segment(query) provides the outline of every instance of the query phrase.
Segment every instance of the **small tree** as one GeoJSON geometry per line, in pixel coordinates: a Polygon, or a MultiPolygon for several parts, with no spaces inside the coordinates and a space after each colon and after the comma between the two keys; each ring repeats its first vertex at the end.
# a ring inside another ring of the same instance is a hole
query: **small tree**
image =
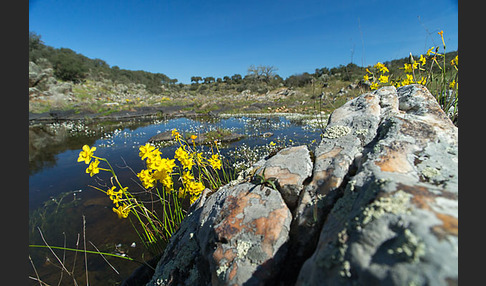
{"type": "Polygon", "coordinates": [[[267,83],[271,82],[269,81],[274,78],[276,74],[277,68],[273,66],[265,66],[259,65],[261,66],[256,67],[252,64],[248,69],[248,74],[250,77],[248,78],[255,78],[259,80],[265,81],[267,83]]]}
{"type": "Polygon", "coordinates": [[[34,32],[29,32],[29,52],[39,49],[44,45],[43,41],[41,40],[41,36],[37,34],[34,32]]]}
{"type": "Polygon", "coordinates": [[[231,78],[232,81],[236,83],[241,83],[242,79],[242,76],[239,74],[234,74],[231,78]]]}
{"type": "Polygon", "coordinates": [[[211,83],[215,82],[215,78],[213,77],[205,77],[204,80],[205,85],[207,83],[211,83]]]}
{"type": "Polygon", "coordinates": [[[195,82],[197,84],[200,82],[198,81],[202,81],[202,77],[198,76],[192,76],[191,78],[191,82],[195,82]]]}

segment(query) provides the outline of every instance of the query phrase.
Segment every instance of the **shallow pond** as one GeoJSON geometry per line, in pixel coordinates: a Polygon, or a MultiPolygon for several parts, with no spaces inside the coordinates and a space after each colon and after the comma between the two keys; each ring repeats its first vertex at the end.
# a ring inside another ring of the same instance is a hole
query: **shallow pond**
{"type": "MultiPolygon", "coordinates": [[[[317,121],[311,117],[281,115],[267,116],[229,116],[214,118],[192,118],[154,119],[150,121],[75,123],[71,122],[47,124],[31,127],[29,131],[29,147],[30,171],[29,184],[30,244],[61,246],[82,249],[86,241],[86,249],[95,250],[129,256],[140,261],[151,259],[149,254],[143,247],[129,220],[120,220],[111,210],[111,201],[102,193],[88,186],[106,184],[109,178],[98,175],[91,177],[85,172],[87,165],[76,162],[80,151],[84,144],[97,147],[96,156],[107,158],[121,181],[130,188],[139,188],[138,178],[133,174],[145,167],[138,155],[140,146],[145,144],[153,135],[176,128],[181,133],[199,134],[219,129],[226,129],[234,133],[245,134],[244,138],[238,141],[220,145],[221,154],[234,168],[243,169],[271,151],[285,146],[307,144],[312,150],[320,140],[321,132],[317,121]]],[[[55,251],[68,270],[73,271],[78,284],[85,284],[86,273],[91,284],[116,285],[140,265],[134,262],[112,257],[102,257],[96,254],[88,254],[86,268],[83,253],[55,251]],[[112,264],[116,271],[108,263],[112,264]]],[[[29,252],[40,278],[49,284],[58,282],[61,277],[60,263],[48,249],[31,248],[29,252]]],[[[163,157],[173,158],[176,145],[159,148],[163,157]]],[[[62,278],[63,283],[72,284],[72,278],[65,273],[62,278]]],[[[211,146],[197,146],[204,151],[211,153],[211,146]]],[[[32,269],[31,277],[37,277],[32,269]]]]}

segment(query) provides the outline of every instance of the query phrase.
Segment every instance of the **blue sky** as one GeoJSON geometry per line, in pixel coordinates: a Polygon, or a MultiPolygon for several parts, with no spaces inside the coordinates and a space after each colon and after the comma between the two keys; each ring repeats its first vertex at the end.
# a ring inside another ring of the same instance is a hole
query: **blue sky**
{"type": "Polygon", "coordinates": [[[267,0],[161,0],[157,1],[111,0],[86,1],[76,0],[29,0],[29,30],[40,34],[46,45],[69,48],[90,58],[104,59],[109,65],[127,69],[163,73],[184,83],[190,83],[190,76],[205,76],[221,77],[236,74],[246,75],[249,65],[268,65],[275,66],[279,75],[285,78],[291,75],[306,72],[312,73],[317,68],[345,65],[351,62],[361,66],[373,65],[377,62],[405,57],[411,52],[415,54],[423,53],[432,46],[442,45],[437,31],[443,30],[448,52],[458,49],[458,0],[415,1],[371,0],[362,1],[294,0],[271,1],[267,0]]]}

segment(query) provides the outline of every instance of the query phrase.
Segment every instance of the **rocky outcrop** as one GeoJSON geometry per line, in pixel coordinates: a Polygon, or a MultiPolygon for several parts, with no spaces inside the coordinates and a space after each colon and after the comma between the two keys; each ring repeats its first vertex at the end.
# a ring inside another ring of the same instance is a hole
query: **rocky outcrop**
{"type": "Polygon", "coordinates": [[[304,145],[302,146],[290,147],[282,150],[272,157],[265,161],[261,167],[256,172],[257,175],[261,176],[263,180],[270,180],[275,181],[276,187],[281,194],[286,204],[292,212],[296,206],[296,205],[305,180],[309,178],[312,174],[312,163],[308,147],[304,145]]]}
{"type": "Polygon", "coordinates": [[[161,259],[158,264],[150,285],[241,285],[246,282],[257,284],[262,284],[275,278],[278,268],[286,254],[286,245],[292,216],[280,195],[277,191],[267,187],[250,183],[242,183],[233,187],[227,186],[222,188],[207,199],[203,196],[198,202],[179,229],[173,236],[161,259]]]}
{"type": "Polygon", "coordinates": [[[425,87],[418,85],[411,85],[400,88],[386,87],[357,97],[333,112],[321,140],[313,155],[305,146],[286,148],[258,165],[252,173],[252,178],[226,185],[208,197],[203,195],[191,208],[191,212],[173,237],[158,264],[149,285],[396,285],[445,285],[458,284],[458,153],[457,130],[425,87]]]}

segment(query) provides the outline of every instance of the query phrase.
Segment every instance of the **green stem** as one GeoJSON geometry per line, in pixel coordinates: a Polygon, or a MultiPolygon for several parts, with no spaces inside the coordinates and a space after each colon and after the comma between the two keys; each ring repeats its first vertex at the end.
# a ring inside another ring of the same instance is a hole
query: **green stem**
{"type": "Polygon", "coordinates": [[[93,251],[81,249],[76,249],[63,247],[49,246],[49,247],[45,245],[29,245],[29,247],[36,248],[50,248],[55,249],[72,251],[79,252],[94,254],[100,254],[124,259],[137,262],[139,261],[137,261],[127,256],[128,257],[125,257],[118,255],[110,253],[101,252],[97,251],[93,251]]]}

